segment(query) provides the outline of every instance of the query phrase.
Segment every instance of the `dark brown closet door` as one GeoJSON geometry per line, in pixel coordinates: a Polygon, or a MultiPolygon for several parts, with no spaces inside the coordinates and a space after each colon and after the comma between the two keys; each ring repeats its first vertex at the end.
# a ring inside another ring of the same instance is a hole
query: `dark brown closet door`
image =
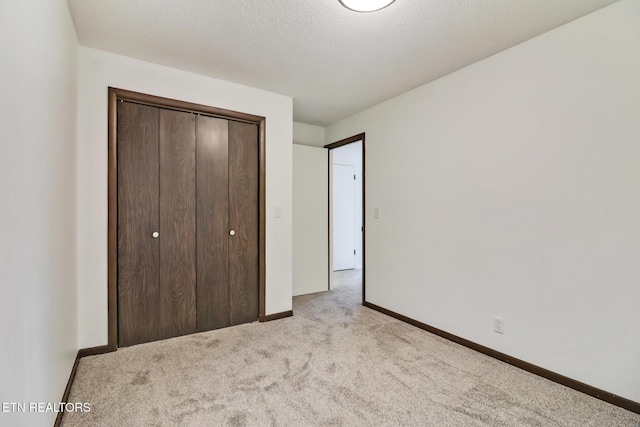
{"type": "Polygon", "coordinates": [[[125,346],[255,321],[258,317],[259,299],[258,223],[259,219],[259,155],[258,126],[157,107],[121,102],[118,107],[117,153],[118,185],[118,345],[125,346]]]}
{"type": "Polygon", "coordinates": [[[230,326],[229,289],[229,226],[228,222],[229,200],[228,184],[229,180],[228,167],[228,121],[199,115],[196,122],[197,136],[197,296],[197,330],[202,331],[230,326]]]}
{"type": "Polygon", "coordinates": [[[162,339],[196,332],[196,205],[195,182],[195,114],[161,109],[159,119],[160,209],[160,228],[159,232],[160,254],[160,306],[162,339]]]}
{"type": "Polygon", "coordinates": [[[119,103],[118,108],[117,144],[118,164],[118,311],[119,345],[123,346],[160,339],[160,314],[157,308],[160,300],[159,279],[159,241],[151,236],[159,228],[159,203],[158,122],[159,112],[158,108],[129,103],[119,103]]]}
{"type": "Polygon", "coordinates": [[[232,325],[254,321],[258,318],[259,284],[258,239],[258,214],[259,184],[258,129],[258,125],[229,121],[229,228],[234,231],[234,235],[229,235],[229,267],[230,321],[232,325]]]}

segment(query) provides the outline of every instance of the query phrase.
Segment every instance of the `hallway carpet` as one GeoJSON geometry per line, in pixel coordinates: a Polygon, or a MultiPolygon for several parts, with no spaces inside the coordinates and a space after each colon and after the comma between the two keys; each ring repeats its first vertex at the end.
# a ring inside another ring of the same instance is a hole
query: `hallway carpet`
{"type": "Polygon", "coordinates": [[[113,353],[81,359],[69,402],[90,402],[91,412],[64,414],[63,426],[418,426],[639,426],[640,415],[621,409],[485,356],[360,305],[360,287],[358,271],[338,272],[334,291],[294,298],[294,317],[266,323],[255,323],[125,348],[113,353]]]}

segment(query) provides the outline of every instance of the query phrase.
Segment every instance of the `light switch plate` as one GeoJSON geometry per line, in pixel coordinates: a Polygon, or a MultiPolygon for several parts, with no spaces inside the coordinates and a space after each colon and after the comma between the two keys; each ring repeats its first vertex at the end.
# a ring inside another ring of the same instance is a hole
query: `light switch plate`
{"type": "Polygon", "coordinates": [[[282,214],[282,210],[280,206],[274,208],[274,217],[277,218],[281,218],[282,214]]]}

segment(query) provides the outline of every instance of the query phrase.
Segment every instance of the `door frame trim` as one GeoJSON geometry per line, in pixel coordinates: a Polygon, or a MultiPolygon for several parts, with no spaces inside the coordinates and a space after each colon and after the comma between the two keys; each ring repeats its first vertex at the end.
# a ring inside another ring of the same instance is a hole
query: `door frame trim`
{"type": "Polygon", "coordinates": [[[267,318],[265,314],[266,296],[266,122],[264,117],[198,104],[109,87],[108,92],[108,257],[108,346],[108,351],[115,351],[118,346],[117,267],[117,105],[118,101],[125,101],[174,110],[188,112],[258,125],[259,155],[259,225],[258,242],[259,281],[259,320],[263,321],[267,318]]]}
{"type": "Polygon", "coordinates": [[[327,149],[327,164],[329,172],[328,182],[327,182],[329,190],[328,193],[328,239],[329,243],[328,248],[328,264],[327,266],[329,275],[328,282],[328,289],[330,289],[331,277],[332,272],[331,269],[331,215],[331,172],[332,168],[331,163],[331,150],[348,144],[360,141],[362,142],[362,168],[361,172],[362,176],[362,246],[362,304],[364,305],[366,301],[366,241],[365,198],[366,188],[365,184],[366,180],[365,165],[366,165],[365,156],[365,132],[361,133],[323,146],[327,149]]]}

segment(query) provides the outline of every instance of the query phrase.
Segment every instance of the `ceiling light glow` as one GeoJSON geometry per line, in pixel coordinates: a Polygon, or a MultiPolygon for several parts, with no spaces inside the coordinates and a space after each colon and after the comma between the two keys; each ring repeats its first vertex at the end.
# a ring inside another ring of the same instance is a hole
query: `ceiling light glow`
{"type": "Polygon", "coordinates": [[[349,9],[360,12],[370,12],[379,10],[386,7],[396,0],[339,0],[342,5],[349,9]]]}

